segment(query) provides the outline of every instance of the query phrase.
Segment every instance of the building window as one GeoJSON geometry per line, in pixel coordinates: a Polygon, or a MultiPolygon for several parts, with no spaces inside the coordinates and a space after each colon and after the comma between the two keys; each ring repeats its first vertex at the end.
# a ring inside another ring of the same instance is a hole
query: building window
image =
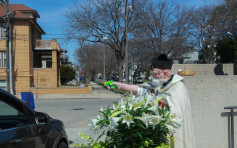
{"type": "Polygon", "coordinates": [[[33,54],[33,64],[34,68],[52,68],[52,51],[34,51],[33,54]]]}
{"type": "Polygon", "coordinates": [[[42,55],[41,59],[42,63],[42,68],[52,68],[52,56],[48,55],[42,55]]]}
{"type": "Polygon", "coordinates": [[[0,23],[0,38],[5,38],[6,36],[6,32],[5,23],[0,23]]]}
{"type": "Polygon", "coordinates": [[[4,51],[0,51],[0,67],[6,67],[6,52],[4,51]]]}

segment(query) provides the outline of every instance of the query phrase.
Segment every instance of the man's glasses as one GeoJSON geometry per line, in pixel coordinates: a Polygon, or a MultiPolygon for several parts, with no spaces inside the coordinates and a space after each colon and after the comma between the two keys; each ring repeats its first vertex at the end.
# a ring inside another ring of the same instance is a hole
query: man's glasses
{"type": "Polygon", "coordinates": [[[163,74],[163,71],[159,71],[155,72],[153,71],[151,72],[152,76],[156,76],[161,74],[162,72],[163,74]]]}

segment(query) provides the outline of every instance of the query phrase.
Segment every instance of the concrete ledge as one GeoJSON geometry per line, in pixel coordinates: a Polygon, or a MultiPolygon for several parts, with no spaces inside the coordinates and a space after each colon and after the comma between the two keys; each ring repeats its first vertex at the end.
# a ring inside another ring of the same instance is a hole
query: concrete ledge
{"type": "Polygon", "coordinates": [[[86,87],[63,87],[47,88],[30,88],[30,92],[33,92],[33,94],[80,94],[91,93],[92,91],[92,87],[93,86],[89,85],[86,87]]]}

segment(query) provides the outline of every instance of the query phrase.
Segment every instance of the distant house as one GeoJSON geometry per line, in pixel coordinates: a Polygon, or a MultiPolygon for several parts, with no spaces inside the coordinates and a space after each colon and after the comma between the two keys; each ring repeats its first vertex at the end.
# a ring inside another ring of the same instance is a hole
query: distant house
{"type": "MultiPolygon", "coordinates": [[[[11,62],[13,63],[12,70],[12,88],[14,93],[19,93],[25,91],[30,91],[31,88],[50,87],[56,87],[60,86],[60,74],[59,70],[60,62],[60,47],[56,40],[57,39],[47,40],[42,40],[41,36],[46,33],[42,29],[37,22],[37,18],[40,17],[36,10],[34,10],[22,4],[10,4],[9,9],[16,14],[10,21],[10,27],[11,37],[9,45],[12,55],[11,62]]],[[[5,7],[0,5],[0,86],[5,89],[6,85],[6,35],[5,22],[3,18],[5,15],[5,7]]]]}
{"type": "Polygon", "coordinates": [[[193,51],[195,52],[190,52],[186,53],[179,57],[179,64],[195,64],[199,63],[199,52],[197,51],[193,51]]]}
{"type": "Polygon", "coordinates": [[[69,60],[69,58],[67,54],[67,50],[61,49],[60,54],[60,64],[72,66],[73,67],[72,61],[71,63],[69,60]]]}

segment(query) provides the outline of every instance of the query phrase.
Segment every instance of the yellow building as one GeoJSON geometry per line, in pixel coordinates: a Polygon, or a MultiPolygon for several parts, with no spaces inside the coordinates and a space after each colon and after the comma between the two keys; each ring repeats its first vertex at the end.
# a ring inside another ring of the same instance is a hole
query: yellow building
{"type": "MultiPolygon", "coordinates": [[[[9,8],[15,15],[10,21],[10,37],[11,37],[9,45],[12,55],[11,62],[12,60],[12,89],[15,94],[22,92],[27,92],[31,91],[33,92],[37,89],[40,94],[40,88],[56,88],[60,86],[60,47],[56,40],[57,39],[47,40],[42,40],[41,36],[46,33],[42,29],[37,22],[37,18],[41,16],[34,10],[22,4],[10,4],[9,8]]],[[[5,14],[5,7],[0,5],[0,65],[0,88],[6,88],[6,35],[5,22],[2,18],[5,14]]],[[[58,91],[47,90],[43,89],[41,93],[58,93],[58,91]]],[[[77,91],[73,92],[77,94],[77,91]]]]}

